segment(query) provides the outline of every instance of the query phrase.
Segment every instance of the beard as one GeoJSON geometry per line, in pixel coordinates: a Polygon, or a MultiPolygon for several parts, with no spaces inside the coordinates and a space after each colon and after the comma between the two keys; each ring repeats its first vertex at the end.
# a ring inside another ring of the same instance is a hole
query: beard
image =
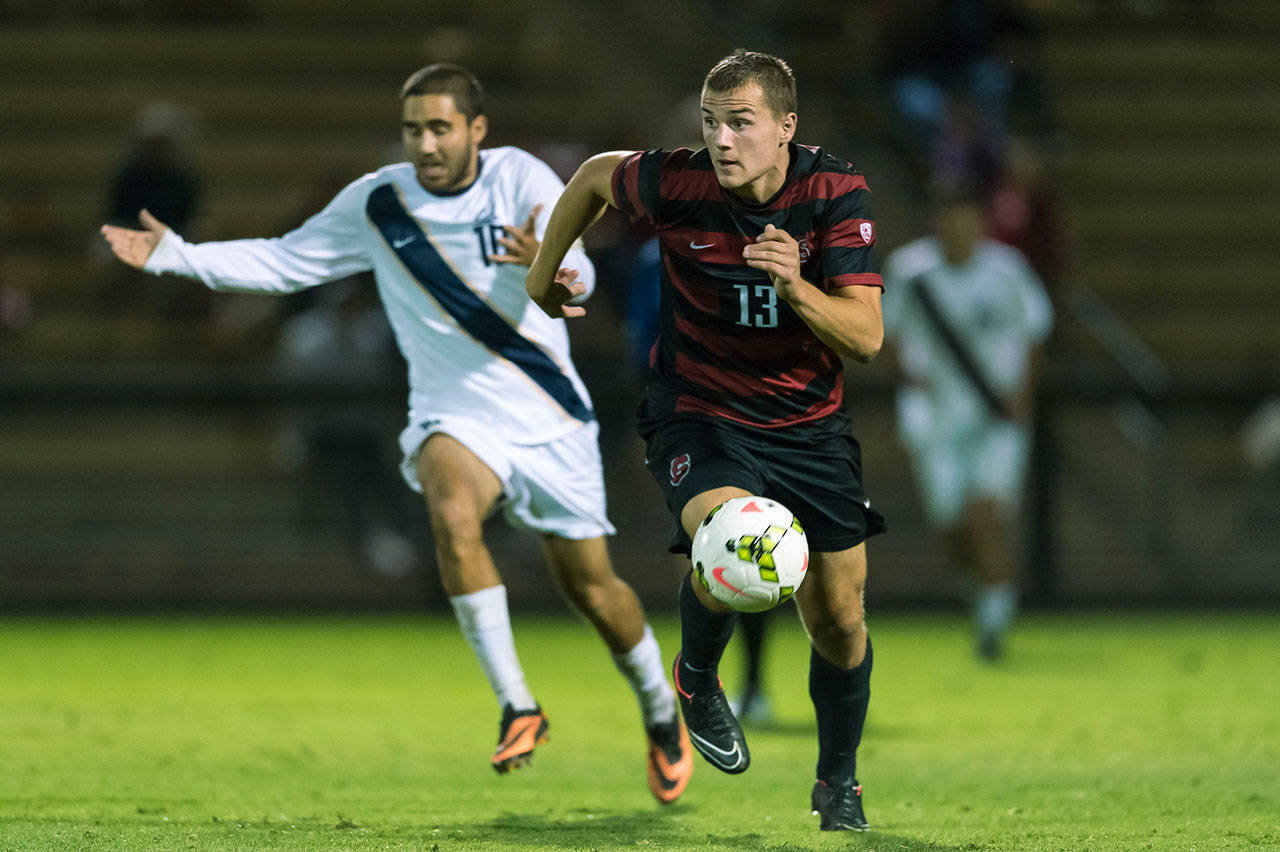
{"type": "Polygon", "coordinates": [[[420,183],[429,190],[440,192],[452,191],[460,188],[468,181],[470,168],[475,152],[475,145],[469,145],[454,157],[440,158],[425,165],[420,162],[417,166],[417,176],[420,183]]]}

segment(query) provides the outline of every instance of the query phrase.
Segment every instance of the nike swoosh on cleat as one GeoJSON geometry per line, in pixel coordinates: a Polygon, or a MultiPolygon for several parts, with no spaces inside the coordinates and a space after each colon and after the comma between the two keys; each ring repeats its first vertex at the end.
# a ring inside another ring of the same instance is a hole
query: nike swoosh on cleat
{"type": "Polygon", "coordinates": [[[732,749],[727,751],[716,746],[698,735],[692,729],[687,733],[706,757],[723,757],[723,762],[715,761],[719,765],[729,769],[736,768],[742,764],[743,758],[739,744],[735,742],[732,749]],[[728,763],[729,759],[737,756],[733,763],[728,763]],[[707,750],[712,751],[714,755],[708,755],[707,750]]]}
{"type": "Polygon", "coordinates": [[[674,789],[679,785],[679,778],[669,778],[665,773],[660,770],[658,770],[657,774],[659,778],[659,785],[665,790],[669,791],[674,789]]]}
{"type": "Polygon", "coordinates": [[[538,724],[537,718],[530,718],[528,722],[522,725],[518,723],[514,724],[508,734],[508,736],[499,747],[498,752],[513,747],[520,738],[538,724]]]}

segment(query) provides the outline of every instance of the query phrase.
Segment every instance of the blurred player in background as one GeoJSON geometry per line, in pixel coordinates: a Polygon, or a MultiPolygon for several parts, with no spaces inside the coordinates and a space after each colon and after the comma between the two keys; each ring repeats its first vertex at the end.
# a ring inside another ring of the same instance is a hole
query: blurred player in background
{"type": "Polygon", "coordinates": [[[929,523],[941,532],[952,563],[971,572],[979,585],[973,601],[977,653],[988,660],[999,657],[1016,609],[1012,518],[1020,498],[1027,468],[1036,353],[1051,329],[1054,311],[1039,279],[1019,251],[983,237],[983,204],[975,187],[943,188],[937,203],[937,235],[923,237],[896,250],[886,261],[885,327],[905,380],[898,394],[899,433],[912,456],[929,523]]]}
{"type": "MultiPolygon", "coordinates": [[[[812,642],[809,684],[817,718],[819,754],[811,800],[825,830],[866,830],[855,759],[868,703],[872,654],[864,623],[862,595],[866,572],[865,539],[885,526],[862,492],[860,452],[842,405],[842,355],[869,362],[881,346],[880,279],[872,247],[876,239],[865,180],[847,163],[816,148],[793,144],[797,121],[795,80],[786,62],[767,54],[741,51],[720,61],[707,76],[700,96],[704,148],[601,153],[579,168],[556,206],[528,280],[529,295],[553,317],[582,315],[573,301],[587,290],[565,253],[608,204],[657,227],[662,259],[661,326],[637,423],[647,444],[648,463],[678,523],[671,549],[688,554],[694,530],[713,508],[734,497],[757,493],[784,503],[802,521],[813,553],[807,580],[794,597],[812,642]]],[[[726,773],[744,772],[750,761],[745,739],[719,684],[716,668],[733,629],[735,617],[686,575],[679,593],[683,646],[675,662],[676,687],[692,743],[709,762],[726,773]]]]}
{"type": "MultiPolygon", "coordinates": [[[[605,537],[615,532],[606,516],[597,422],[586,390],[572,365],[563,321],[550,319],[528,301],[523,284],[547,218],[564,186],[547,165],[515,147],[479,150],[488,129],[480,84],[466,69],[440,63],[415,72],[402,87],[402,136],[408,162],[382,168],[347,185],[323,211],[281,238],[189,244],[144,210],[142,232],[104,225],[102,232],[117,257],[135,268],[196,278],[217,291],[286,294],[372,269],[388,317],[409,367],[409,421],[400,438],[405,480],[426,497],[443,586],[502,708],[499,744],[490,760],[500,774],[528,763],[536,745],[547,739],[548,721],[528,687],[513,643],[505,587],[482,538],[482,522],[500,505],[510,523],[540,533],[554,578],[601,635],[638,698],[649,742],[647,773],[651,791],[662,802],[672,802],[683,792],[692,770],[692,757],[658,647],[634,591],[613,572],[605,537]]],[[[570,260],[582,273],[584,299],[594,281],[591,263],[576,245],[570,260]]]]}

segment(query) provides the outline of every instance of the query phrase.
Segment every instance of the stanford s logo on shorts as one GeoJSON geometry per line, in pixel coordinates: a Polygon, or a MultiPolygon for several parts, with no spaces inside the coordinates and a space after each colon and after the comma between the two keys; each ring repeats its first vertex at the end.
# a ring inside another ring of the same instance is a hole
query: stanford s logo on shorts
{"type": "Polygon", "coordinates": [[[690,458],[688,452],[673,458],[670,465],[670,482],[672,486],[678,486],[690,470],[691,464],[690,458]]]}

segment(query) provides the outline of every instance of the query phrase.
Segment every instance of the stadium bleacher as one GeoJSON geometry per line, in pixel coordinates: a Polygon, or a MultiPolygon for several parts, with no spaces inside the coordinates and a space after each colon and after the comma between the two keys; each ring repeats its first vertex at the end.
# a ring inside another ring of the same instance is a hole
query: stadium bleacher
{"type": "MultiPolygon", "coordinates": [[[[240,4],[234,19],[211,23],[195,3],[188,23],[176,24],[140,4],[101,24],[69,7],[53,15],[10,15],[0,34],[0,221],[6,223],[0,257],[6,285],[29,292],[34,308],[29,325],[0,332],[0,356],[20,380],[26,363],[72,376],[105,362],[172,358],[201,337],[200,327],[144,314],[102,313],[93,288],[104,263],[91,257],[108,177],[126,150],[136,109],[155,99],[179,103],[201,116],[194,164],[205,180],[204,231],[215,237],[260,236],[290,216],[336,161],[371,169],[397,144],[394,93],[408,69],[438,57],[473,66],[491,88],[496,141],[581,141],[591,146],[641,141],[662,104],[696,78],[708,57],[692,51],[700,32],[669,33],[669,54],[639,53],[634,40],[591,38],[608,16],[604,11],[537,2],[517,13],[497,0],[467,4],[257,0],[240,4]],[[43,218],[34,234],[15,220],[36,209],[43,218]]],[[[1100,295],[1169,366],[1178,383],[1194,388],[1252,388],[1280,376],[1280,303],[1274,292],[1280,261],[1280,221],[1272,213],[1280,184],[1280,8],[1244,0],[1219,0],[1199,12],[1154,21],[1122,19],[1103,30],[1085,16],[1052,14],[1046,44],[1048,72],[1069,142],[1056,169],[1070,233],[1072,277],[1100,295]]],[[[123,418],[90,409],[88,424],[57,408],[0,410],[5,437],[0,458],[0,531],[8,563],[24,576],[69,577],[41,588],[121,598],[214,595],[214,586],[185,588],[154,580],[168,572],[242,574],[216,587],[258,589],[269,599],[290,585],[262,580],[261,564],[323,571],[339,596],[388,601],[405,590],[380,587],[347,565],[333,540],[299,535],[286,511],[289,483],[267,452],[275,428],[269,416],[222,420],[140,409],[123,418]],[[111,564],[115,579],[96,586],[86,578],[111,564]],[[183,450],[165,443],[180,425],[183,450]],[[175,528],[188,546],[167,545],[175,528]],[[170,487],[184,481],[181,508],[170,487]]],[[[1141,592],[1160,588],[1168,579],[1142,567],[1141,547],[1115,549],[1116,523],[1092,487],[1082,487],[1063,496],[1060,524],[1072,541],[1096,539],[1116,557],[1100,587],[1126,573],[1141,592]]],[[[834,28],[804,27],[793,32],[806,109],[813,111],[865,71],[834,28]],[[814,65],[847,62],[838,74],[817,74],[814,65]]],[[[1193,418],[1174,431],[1176,450],[1206,467],[1191,473],[1193,488],[1237,466],[1228,429],[1214,435],[1193,418]]],[[[641,36],[662,37],[672,4],[656,3],[631,24],[641,36]]],[[[1097,451],[1100,471],[1141,469],[1122,445],[1097,451]]],[[[1209,489],[1210,512],[1229,516],[1231,496],[1209,489]]],[[[903,542],[903,559],[928,561],[924,544],[903,542]]],[[[909,507],[910,488],[896,484],[890,501],[909,507]]],[[[1078,421],[1105,431],[1107,418],[1093,412],[1078,421]]],[[[204,351],[224,360],[229,354],[212,343],[204,351]]]]}

